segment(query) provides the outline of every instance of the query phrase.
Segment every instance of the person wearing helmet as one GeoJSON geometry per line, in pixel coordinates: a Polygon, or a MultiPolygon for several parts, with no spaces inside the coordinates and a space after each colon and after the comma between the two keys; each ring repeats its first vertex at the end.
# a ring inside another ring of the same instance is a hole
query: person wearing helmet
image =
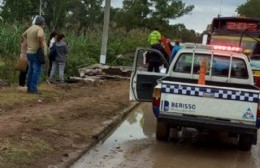
{"type": "Polygon", "coordinates": [[[44,29],[45,25],[45,21],[44,17],[40,16],[36,16],[34,20],[34,24],[25,31],[22,35],[22,41],[27,39],[27,55],[29,64],[29,68],[27,84],[27,92],[29,93],[38,94],[38,88],[37,88],[41,73],[42,69],[42,64],[45,64],[44,60],[46,55],[47,55],[47,46],[45,38],[45,34],[44,29]]]}
{"type": "Polygon", "coordinates": [[[158,28],[155,28],[150,34],[148,38],[148,41],[151,46],[157,44],[161,42],[161,33],[160,33],[158,28]]]}

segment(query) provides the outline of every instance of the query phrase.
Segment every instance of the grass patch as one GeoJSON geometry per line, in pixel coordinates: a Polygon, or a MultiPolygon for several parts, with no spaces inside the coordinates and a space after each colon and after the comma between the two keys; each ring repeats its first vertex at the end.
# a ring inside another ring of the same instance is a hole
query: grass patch
{"type": "Polygon", "coordinates": [[[27,94],[26,92],[18,91],[16,88],[12,87],[7,87],[0,90],[1,94],[0,95],[0,108],[4,109],[9,108],[13,108],[15,105],[20,104],[24,104],[24,103],[32,101],[37,99],[37,95],[35,95],[27,94]]]}
{"type": "Polygon", "coordinates": [[[37,138],[31,137],[25,137],[27,138],[22,137],[19,141],[8,140],[0,141],[0,154],[1,158],[0,167],[19,167],[22,165],[33,163],[33,161],[39,157],[44,155],[48,153],[49,152],[53,151],[53,149],[45,140],[37,138]]]}
{"type": "Polygon", "coordinates": [[[79,137],[83,138],[87,138],[90,134],[90,132],[85,130],[82,130],[80,131],[76,134],[80,136],[79,137]]]}
{"type": "Polygon", "coordinates": [[[45,128],[53,127],[55,126],[57,122],[55,118],[53,117],[55,116],[45,115],[43,116],[42,116],[38,118],[37,118],[32,121],[34,125],[38,125],[45,128]]]}
{"type": "Polygon", "coordinates": [[[27,103],[38,103],[39,101],[44,102],[53,102],[64,99],[64,98],[71,97],[71,91],[68,95],[68,90],[66,89],[58,88],[58,87],[54,85],[43,84],[39,86],[39,91],[43,93],[41,95],[29,94],[26,92],[17,90],[15,86],[10,87],[6,87],[0,90],[1,94],[0,95],[0,111],[9,110],[14,108],[18,105],[24,105],[27,103]]]}

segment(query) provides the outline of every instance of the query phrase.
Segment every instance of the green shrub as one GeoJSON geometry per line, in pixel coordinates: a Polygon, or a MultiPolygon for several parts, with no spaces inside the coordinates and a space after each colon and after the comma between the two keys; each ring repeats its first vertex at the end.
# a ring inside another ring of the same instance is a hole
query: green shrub
{"type": "MultiPolygon", "coordinates": [[[[66,66],[65,72],[66,76],[78,76],[78,69],[84,67],[88,66],[92,64],[99,63],[100,52],[101,48],[102,32],[102,28],[97,26],[95,28],[86,30],[85,34],[78,34],[72,31],[67,31],[61,32],[66,35],[66,40],[69,46],[69,53],[68,60],[66,66]]],[[[14,69],[15,64],[20,52],[20,40],[21,34],[25,28],[12,25],[0,25],[0,78],[8,79],[12,82],[18,82],[18,73],[14,69]]],[[[111,28],[110,31],[107,52],[107,59],[106,61],[108,65],[116,65],[118,61],[115,61],[117,55],[131,51],[138,47],[147,45],[148,30],[138,29],[127,32],[125,28],[111,28]]],[[[49,37],[49,32],[47,32],[45,37],[49,37]]]]}

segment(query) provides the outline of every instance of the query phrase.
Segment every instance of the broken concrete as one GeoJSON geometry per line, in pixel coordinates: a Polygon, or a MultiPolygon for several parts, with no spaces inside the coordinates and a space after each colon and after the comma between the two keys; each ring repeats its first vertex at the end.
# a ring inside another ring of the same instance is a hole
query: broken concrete
{"type": "Polygon", "coordinates": [[[132,69],[131,67],[125,66],[110,66],[98,64],[95,64],[88,67],[83,68],[79,69],[79,71],[80,77],[71,77],[68,79],[75,81],[94,82],[99,80],[108,79],[129,79],[131,75],[132,69]]]}

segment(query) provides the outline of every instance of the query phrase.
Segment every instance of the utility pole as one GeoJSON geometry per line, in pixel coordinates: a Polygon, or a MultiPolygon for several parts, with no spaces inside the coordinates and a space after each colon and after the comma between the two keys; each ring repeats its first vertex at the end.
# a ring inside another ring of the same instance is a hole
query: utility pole
{"type": "Polygon", "coordinates": [[[102,38],[102,42],[100,58],[100,64],[106,64],[106,56],[107,50],[108,36],[109,28],[110,12],[111,0],[106,0],[105,4],[104,15],[103,32],[102,38]]]}
{"type": "Polygon", "coordinates": [[[40,0],[39,15],[41,16],[42,14],[42,0],[40,0]]]}

